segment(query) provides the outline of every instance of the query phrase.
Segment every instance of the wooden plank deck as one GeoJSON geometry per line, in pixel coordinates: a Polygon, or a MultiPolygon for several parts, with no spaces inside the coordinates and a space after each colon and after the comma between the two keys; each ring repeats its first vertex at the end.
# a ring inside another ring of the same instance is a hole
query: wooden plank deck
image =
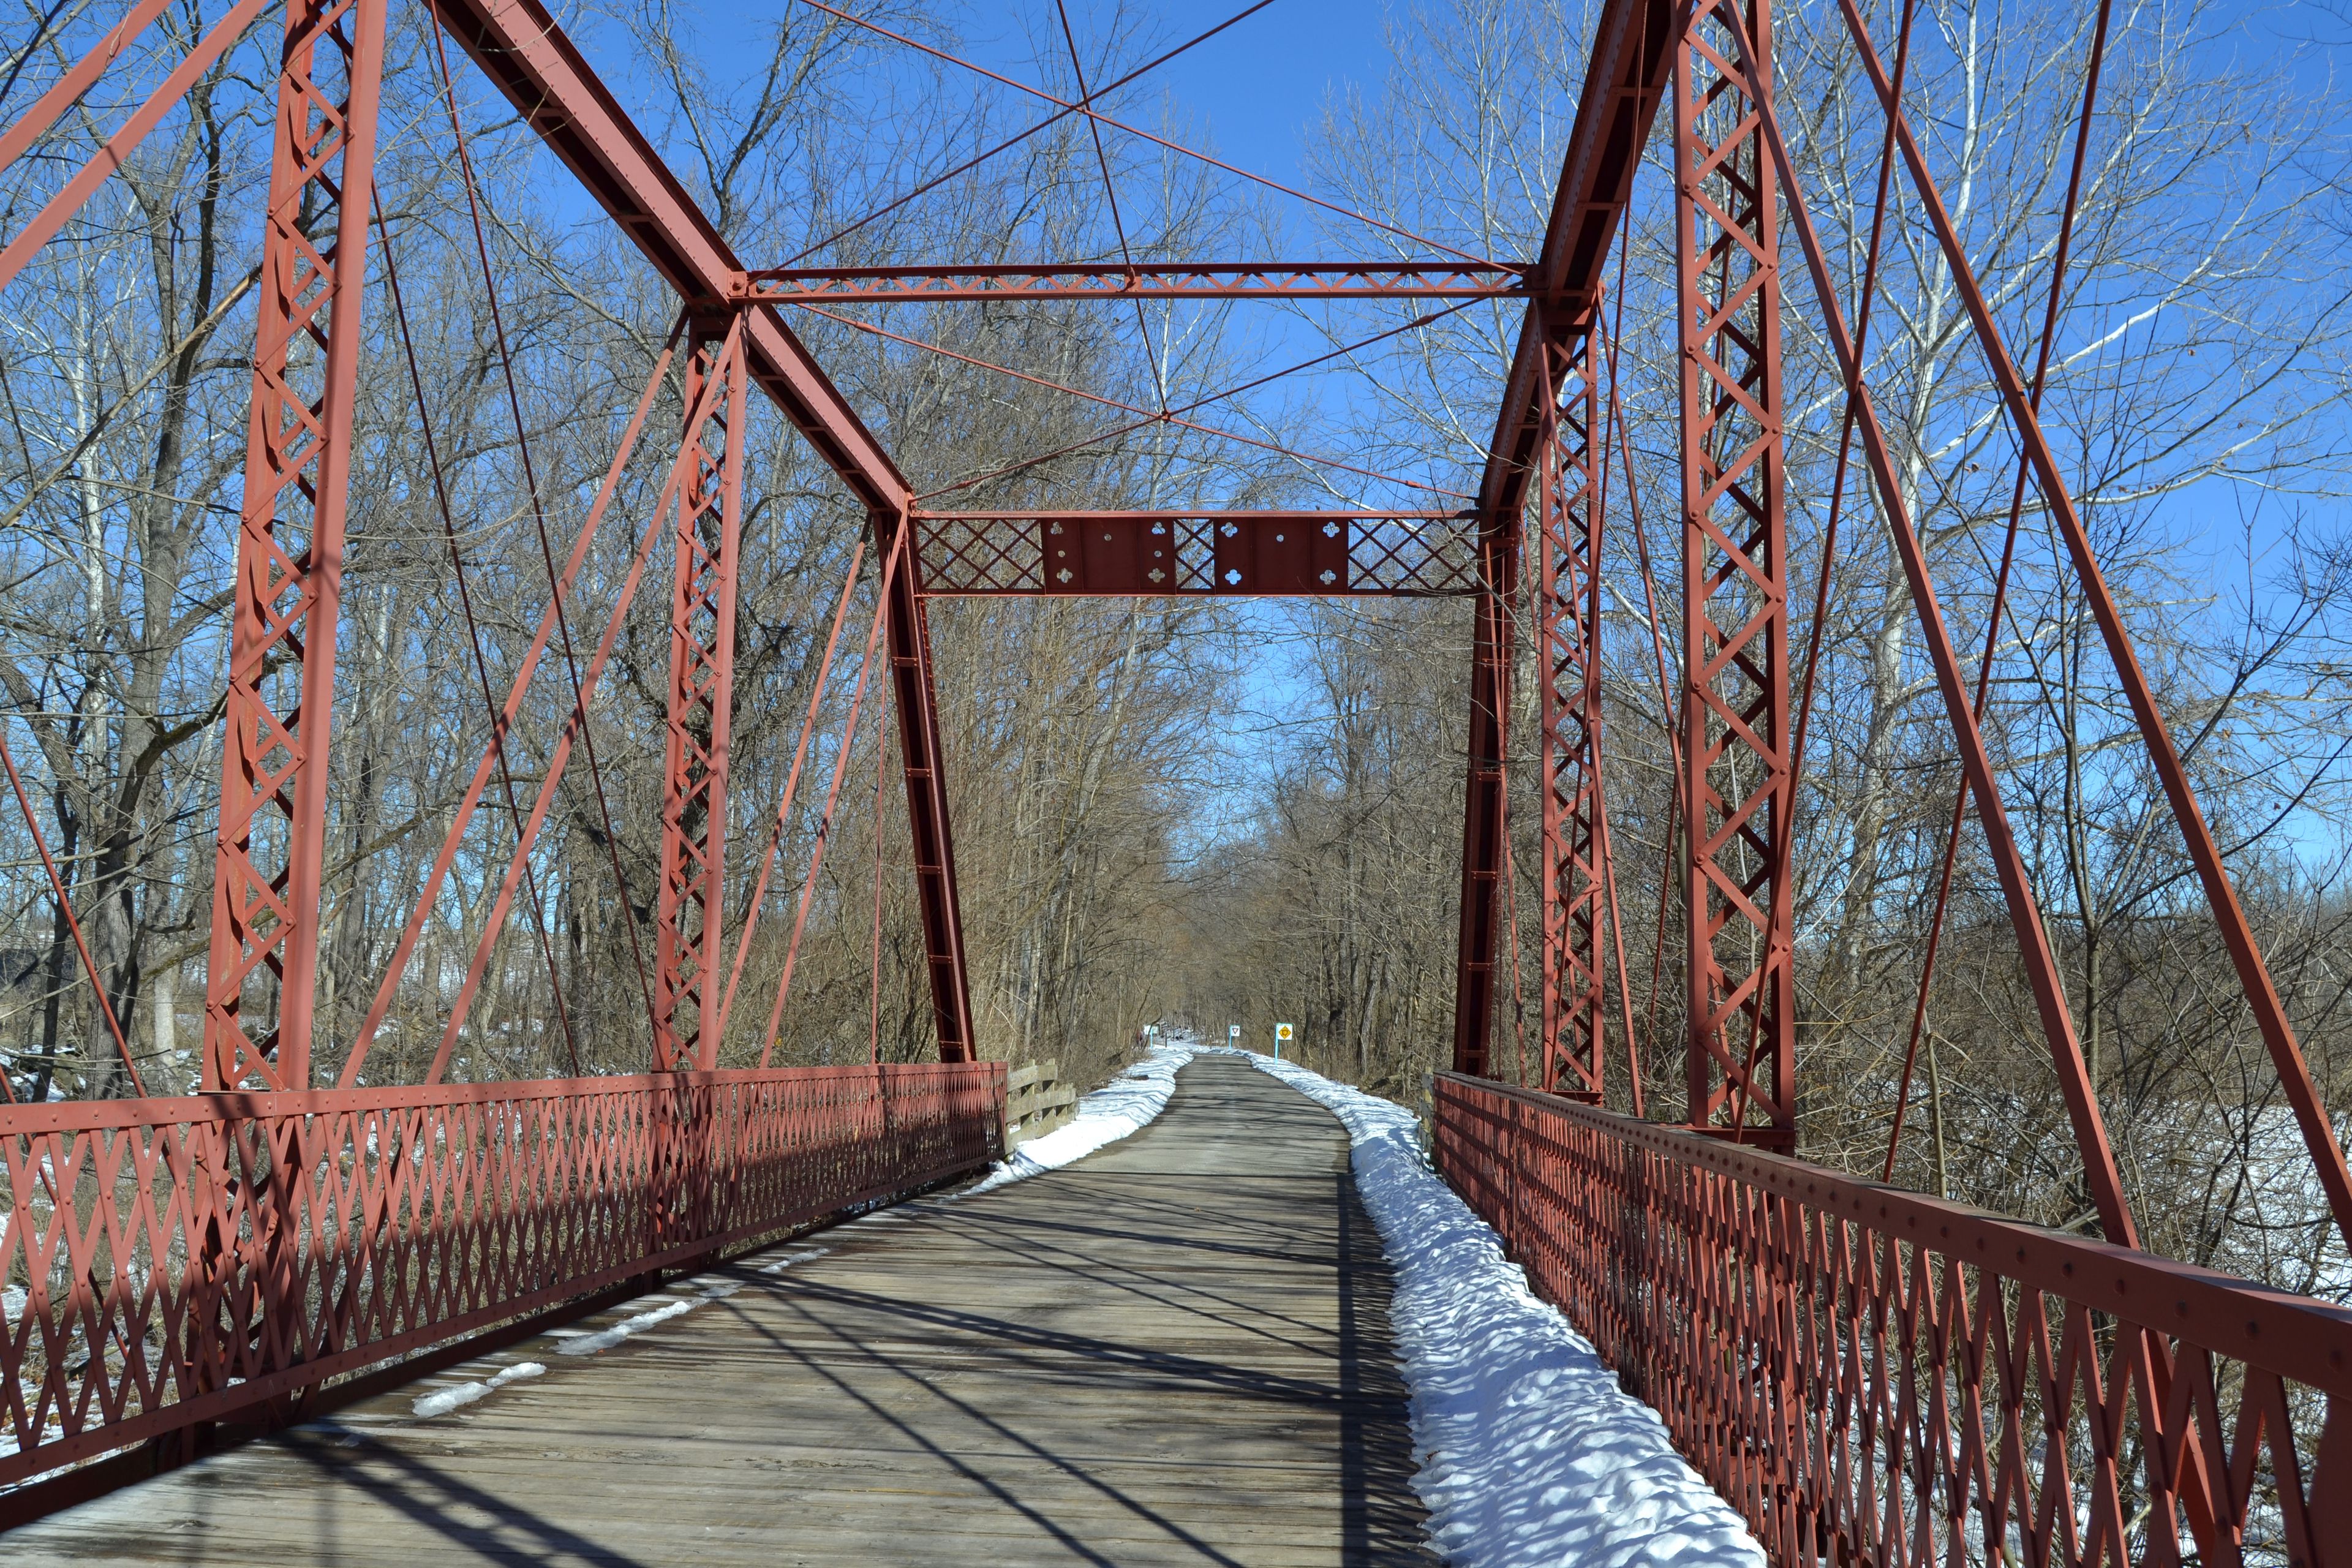
{"type": "Polygon", "coordinates": [[[1325,1110],[1243,1063],[1212,1057],[1187,1065],[1160,1119],[1078,1164],[969,1199],[919,1201],[738,1262],[276,1438],[208,1459],[0,1537],[6,1563],[331,1564],[372,1568],[484,1563],[560,1565],[1097,1564],[1430,1564],[1412,1494],[1405,1405],[1386,1323],[1390,1288],[1377,1237],[1352,1188],[1344,1135],[1325,1110]],[[414,1400],[524,1362],[546,1367],[450,1414],[417,1418],[414,1400]],[[672,1301],[694,1306],[593,1355],[560,1354],[560,1344],[672,1301]]]}

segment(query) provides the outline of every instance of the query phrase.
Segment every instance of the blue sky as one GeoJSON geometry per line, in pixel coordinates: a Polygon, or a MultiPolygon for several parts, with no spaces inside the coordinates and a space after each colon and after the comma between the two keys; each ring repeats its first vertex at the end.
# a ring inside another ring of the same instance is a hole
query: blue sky
{"type": "MultiPolygon", "coordinates": [[[[1299,177],[1303,127],[1315,116],[1327,93],[1355,82],[1368,86],[1379,80],[1386,66],[1379,5],[1358,0],[1275,0],[1274,4],[1162,68],[1145,79],[1203,118],[1210,140],[1222,156],[1268,176],[1295,184],[1299,177]]],[[[1026,43],[1019,28],[1009,24],[1014,7],[975,4],[974,58],[1007,74],[1036,81],[1025,69],[1026,43]],[[994,38],[980,32],[992,12],[1009,19],[994,38]]],[[[1173,46],[1243,8],[1247,0],[1215,0],[1210,5],[1158,5],[1142,7],[1149,33],[1173,46]]],[[[1104,8],[1077,3],[1070,10],[1085,49],[1090,17],[1104,8]]]]}

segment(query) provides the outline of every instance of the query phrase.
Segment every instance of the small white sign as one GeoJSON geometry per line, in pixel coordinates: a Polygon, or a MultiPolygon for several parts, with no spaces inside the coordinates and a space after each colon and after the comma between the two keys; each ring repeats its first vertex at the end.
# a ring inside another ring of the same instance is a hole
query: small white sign
{"type": "Polygon", "coordinates": [[[1278,1023],[1276,1026],[1276,1037],[1277,1041],[1289,1042],[1294,1038],[1293,1026],[1288,1023],[1278,1023]]]}
{"type": "Polygon", "coordinates": [[[1241,1026],[1237,1025],[1230,1025],[1228,1032],[1229,1039],[1238,1039],[1242,1034],[1241,1026]]]}

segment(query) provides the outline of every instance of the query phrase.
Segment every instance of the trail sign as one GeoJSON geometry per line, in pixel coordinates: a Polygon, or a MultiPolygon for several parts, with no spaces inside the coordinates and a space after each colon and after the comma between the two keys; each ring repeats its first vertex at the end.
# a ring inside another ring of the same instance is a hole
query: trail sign
{"type": "Polygon", "coordinates": [[[1228,1035],[1229,1040],[1237,1041],[1241,1036],[1242,1030],[1240,1025],[1229,1025],[1228,1035]]]}

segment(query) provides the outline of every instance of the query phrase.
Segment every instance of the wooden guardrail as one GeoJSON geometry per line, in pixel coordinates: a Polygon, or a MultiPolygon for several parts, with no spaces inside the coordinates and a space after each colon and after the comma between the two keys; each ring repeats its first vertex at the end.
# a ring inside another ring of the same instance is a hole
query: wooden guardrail
{"type": "Polygon", "coordinates": [[[1016,1067],[1008,1074],[1006,1106],[1007,1150],[1057,1128],[1071,1120],[1078,1096],[1075,1086],[1058,1079],[1058,1061],[1052,1060],[1016,1067]]]}

